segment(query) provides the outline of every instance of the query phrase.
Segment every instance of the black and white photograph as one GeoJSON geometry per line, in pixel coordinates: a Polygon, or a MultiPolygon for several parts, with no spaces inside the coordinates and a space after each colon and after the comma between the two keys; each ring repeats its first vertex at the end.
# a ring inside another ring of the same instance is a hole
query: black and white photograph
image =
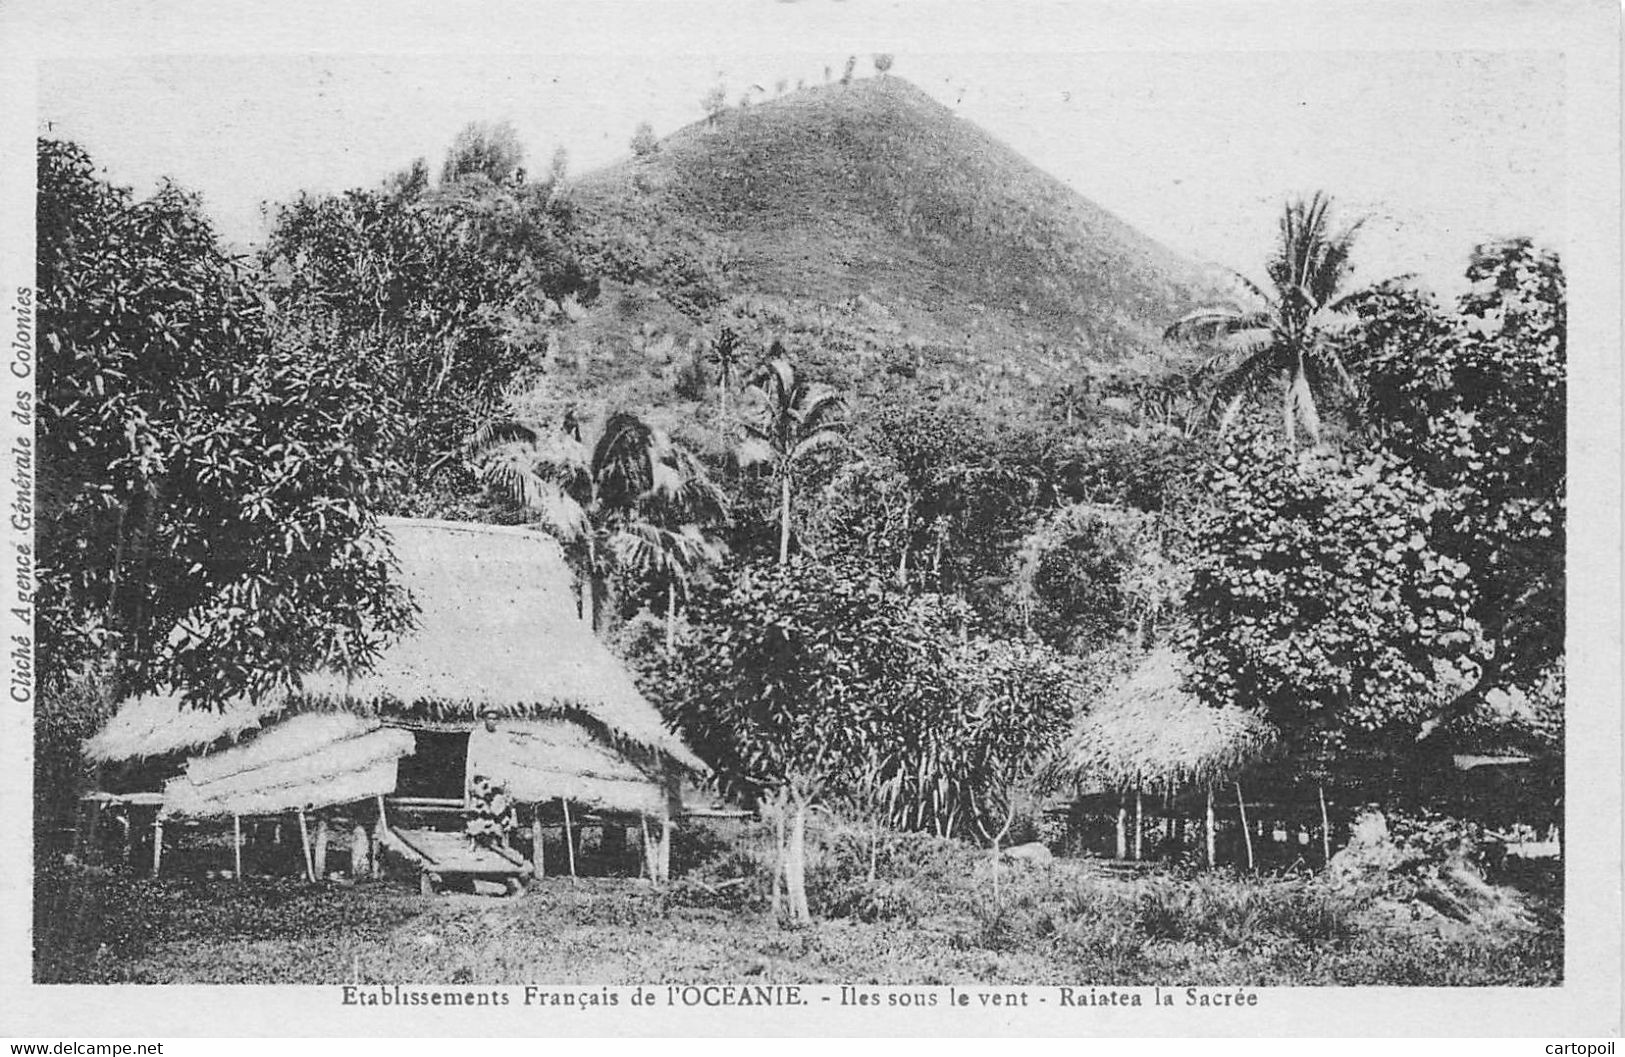
{"type": "Polygon", "coordinates": [[[0,11],[23,56],[5,81],[6,585],[5,1035],[91,1036],[679,1033],[1618,1035],[1620,1028],[1619,11],[1605,4],[1121,5],[803,2],[291,8],[91,5],[0,11]]]}

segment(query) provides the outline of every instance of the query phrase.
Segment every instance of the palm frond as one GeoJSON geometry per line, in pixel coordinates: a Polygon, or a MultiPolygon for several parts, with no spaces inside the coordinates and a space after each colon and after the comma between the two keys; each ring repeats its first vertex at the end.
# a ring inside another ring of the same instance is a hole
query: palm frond
{"type": "Polygon", "coordinates": [[[1238,271],[1232,269],[1231,274],[1238,281],[1263,304],[1267,307],[1273,307],[1276,302],[1275,298],[1246,275],[1238,271]]]}
{"type": "Polygon", "coordinates": [[[791,451],[790,456],[792,460],[797,460],[815,451],[826,448],[839,446],[845,443],[845,437],[835,430],[823,429],[801,438],[791,451]]]}
{"type": "Polygon", "coordinates": [[[797,405],[797,417],[800,430],[804,432],[811,432],[826,429],[830,419],[844,407],[844,400],[837,392],[820,387],[814,387],[806,390],[804,397],[797,405]]]}
{"type": "Polygon", "coordinates": [[[1240,328],[1243,320],[1251,314],[1237,305],[1216,305],[1199,308],[1174,321],[1164,331],[1164,339],[1172,341],[1209,341],[1240,328]]]}
{"type": "MultiPolygon", "coordinates": [[[[794,369],[788,360],[780,356],[775,356],[759,366],[753,373],[748,383],[750,387],[760,390],[766,395],[771,405],[787,405],[789,396],[794,390],[796,381],[794,369]]],[[[775,342],[773,348],[782,351],[780,346],[775,342]]]]}
{"type": "Polygon", "coordinates": [[[496,419],[482,423],[471,432],[464,442],[465,451],[475,455],[506,444],[536,444],[542,435],[542,430],[533,423],[508,419],[496,419]]]}
{"type": "Polygon", "coordinates": [[[544,525],[561,540],[571,542],[582,538],[587,530],[588,518],[582,505],[555,481],[537,473],[521,448],[512,446],[475,465],[477,476],[521,505],[539,514],[544,525]]]}

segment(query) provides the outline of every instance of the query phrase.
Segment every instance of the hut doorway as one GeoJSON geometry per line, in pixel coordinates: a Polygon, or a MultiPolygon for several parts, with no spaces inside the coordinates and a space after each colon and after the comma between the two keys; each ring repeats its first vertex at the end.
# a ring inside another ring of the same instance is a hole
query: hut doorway
{"type": "Polygon", "coordinates": [[[403,797],[428,798],[463,801],[466,797],[469,732],[413,731],[416,744],[414,754],[399,759],[395,795],[403,797]]]}

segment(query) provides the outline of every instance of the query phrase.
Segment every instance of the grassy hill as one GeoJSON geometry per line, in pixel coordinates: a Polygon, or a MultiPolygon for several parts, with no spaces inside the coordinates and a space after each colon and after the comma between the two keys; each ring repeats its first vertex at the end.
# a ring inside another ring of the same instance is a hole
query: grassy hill
{"type": "MultiPolygon", "coordinates": [[[[562,358],[606,384],[653,390],[676,385],[694,346],[726,320],[747,336],[757,350],[775,337],[826,379],[861,394],[914,385],[1030,404],[1037,394],[1093,365],[1156,363],[1164,354],[1159,332],[1208,290],[1203,271],[1139,233],[903,80],[890,76],[803,90],[683,128],[650,152],[581,179],[570,191],[573,208],[604,274],[615,277],[565,338],[562,358]]],[[[697,398],[704,382],[687,382],[697,398]]]]}

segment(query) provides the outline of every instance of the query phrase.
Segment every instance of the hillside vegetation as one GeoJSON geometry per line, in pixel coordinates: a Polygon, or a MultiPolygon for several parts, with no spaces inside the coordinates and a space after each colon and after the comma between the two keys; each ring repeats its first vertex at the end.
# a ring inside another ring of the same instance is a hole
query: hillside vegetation
{"type": "MultiPolygon", "coordinates": [[[[1131,228],[903,80],[889,76],[804,90],[685,127],[645,153],[585,178],[570,189],[577,222],[634,302],[650,296],[695,317],[729,315],[745,334],[777,337],[805,363],[835,383],[871,389],[914,377],[933,388],[971,380],[1023,392],[1091,366],[1164,357],[1160,329],[1198,300],[1205,288],[1202,271],[1131,228]]],[[[642,326],[671,327],[672,321],[611,296],[602,310],[617,312],[627,339],[642,326]]]]}

